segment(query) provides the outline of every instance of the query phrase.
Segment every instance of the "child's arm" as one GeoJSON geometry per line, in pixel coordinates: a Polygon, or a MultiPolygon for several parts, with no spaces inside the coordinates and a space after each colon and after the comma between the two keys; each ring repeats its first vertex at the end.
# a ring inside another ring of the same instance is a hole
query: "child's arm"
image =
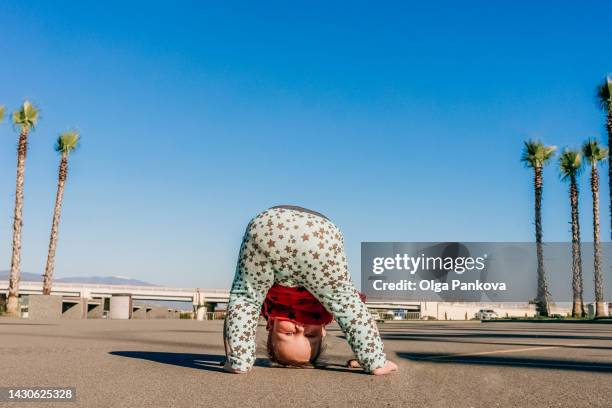
{"type": "Polygon", "coordinates": [[[321,289],[315,289],[313,293],[319,300],[334,316],[346,337],[355,355],[365,371],[372,372],[384,366],[387,361],[377,327],[367,308],[360,298],[358,293],[349,280],[340,280],[334,281],[332,276],[332,283],[321,289]]]}
{"type": "Polygon", "coordinates": [[[227,359],[225,365],[226,371],[239,373],[249,371],[252,367],[255,361],[256,341],[255,341],[257,325],[262,304],[269,289],[273,283],[273,272],[268,260],[257,246],[251,234],[251,225],[248,225],[240,251],[238,262],[231,290],[224,327],[224,342],[227,359]]]}
{"type": "Polygon", "coordinates": [[[334,317],[340,326],[357,358],[363,367],[365,371],[375,374],[384,370],[378,370],[388,365],[383,349],[383,345],[375,322],[350,280],[343,244],[343,239],[339,230],[331,222],[326,224],[315,237],[312,249],[313,259],[311,265],[317,269],[303,276],[303,284],[324,306],[334,317]]]}

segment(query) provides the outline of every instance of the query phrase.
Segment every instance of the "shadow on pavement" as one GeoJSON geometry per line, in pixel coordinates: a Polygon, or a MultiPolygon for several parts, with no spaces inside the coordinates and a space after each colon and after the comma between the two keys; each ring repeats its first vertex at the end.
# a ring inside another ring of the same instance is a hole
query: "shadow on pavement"
{"type": "Polygon", "coordinates": [[[405,332],[406,330],[415,329],[421,331],[430,330],[428,329],[436,330],[441,329],[445,331],[455,331],[468,332],[472,331],[485,332],[508,332],[527,331],[539,333],[612,333],[612,329],[604,328],[600,325],[596,327],[592,326],[586,327],[573,328],[539,327],[528,326],[514,327],[500,327],[500,324],[489,324],[484,323],[480,325],[451,327],[450,326],[435,326],[428,324],[421,324],[403,325],[399,324],[389,325],[379,324],[379,330],[390,332],[405,332]]]}
{"type": "MultiPolygon", "coordinates": [[[[545,343],[531,342],[516,342],[500,341],[493,339],[491,339],[496,341],[484,341],[456,338],[441,338],[439,335],[433,334],[425,336],[415,336],[410,334],[392,333],[385,333],[380,335],[383,340],[410,340],[418,342],[434,342],[466,344],[506,345],[511,346],[528,346],[549,345],[545,343]]],[[[566,344],[561,344],[555,343],[555,347],[578,349],[587,349],[612,350],[612,346],[586,345],[566,344]]],[[[542,339],[538,336],[533,336],[530,340],[547,340],[546,338],[542,339]]]]}
{"type": "Polygon", "coordinates": [[[183,333],[192,334],[190,333],[198,334],[202,334],[211,333],[218,334],[220,330],[187,330],[175,329],[173,330],[159,330],[159,332],[174,333],[183,333]]]}
{"type": "Polygon", "coordinates": [[[570,335],[530,333],[445,333],[400,333],[382,332],[381,336],[387,339],[400,340],[404,339],[415,340],[422,337],[434,338],[484,338],[519,339],[526,339],[553,340],[557,339],[568,340],[612,340],[612,337],[585,335],[570,335]]]}
{"type": "MultiPolygon", "coordinates": [[[[203,354],[180,353],[162,352],[138,351],[113,351],[108,354],[119,356],[147,360],[160,363],[190,368],[200,369],[217,372],[224,372],[222,365],[225,359],[225,355],[203,354]]],[[[254,366],[268,366],[267,360],[257,358],[254,366]]]]}
{"type": "Polygon", "coordinates": [[[419,361],[438,364],[458,364],[481,365],[491,365],[517,367],[579,371],[612,373],[612,365],[605,365],[600,362],[586,361],[579,361],[552,359],[511,357],[481,356],[476,355],[456,356],[439,353],[396,352],[398,357],[414,361],[419,361]]]}
{"type": "MultiPolygon", "coordinates": [[[[113,351],[108,354],[118,356],[152,361],[154,362],[184,367],[216,372],[225,372],[222,367],[225,360],[225,355],[207,354],[175,353],[167,352],[134,351],[113,351]]],[[[324,363],[322,365],[311,369],[316,369],[328,371],[347,372],[358,374],[366,374],[362,369],[352,369],[340,364],[324,363]]],[[[302,369],[304,368],[285,367],[280,365],[272,364],[267,359],[257,358],[255,362],[255,367],[295,369],[302,369]]]]}

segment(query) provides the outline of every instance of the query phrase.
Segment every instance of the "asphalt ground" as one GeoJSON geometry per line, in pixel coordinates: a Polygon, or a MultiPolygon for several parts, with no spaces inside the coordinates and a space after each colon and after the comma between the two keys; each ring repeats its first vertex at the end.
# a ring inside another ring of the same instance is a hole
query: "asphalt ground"
{"type": "Polygon", "coordinates": [[[400,371],[389,376],[379,377],[364,374],[360,369],[346,369],[344,363],[352,355],[336,326],[329,327],[324,358],[328,366],[323,369],[305,369],[270,367],[264,352],[265,327],[259,327],[259,358],[253,371],[245,375],[225,374],[218,363],[223,359],[222,321],[160,320],[74,320],[34,321],[0,318],[0,387],[76,387],[77,402],[0,403],[0,406],[31,407],[267,407],[284,406],[375,407],[612,407],[612,324],[439,322],[379,323],[388,357],[399,365],[400,371]]]}

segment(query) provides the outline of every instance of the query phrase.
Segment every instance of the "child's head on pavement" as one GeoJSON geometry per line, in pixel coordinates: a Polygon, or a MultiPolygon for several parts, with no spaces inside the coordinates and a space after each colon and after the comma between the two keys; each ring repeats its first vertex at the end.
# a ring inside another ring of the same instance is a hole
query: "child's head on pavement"
{"type": "Polygon", "coordinates": [[[303,324],[290,320],[274,318],[268,320],[267,327],[268,331],[267,346],[268,356],[271,361],[280,365],[298,367],[314,367],[321,354],[323,347],[323,338],[326,336],[325,325],[321,324],[303,324]]]}

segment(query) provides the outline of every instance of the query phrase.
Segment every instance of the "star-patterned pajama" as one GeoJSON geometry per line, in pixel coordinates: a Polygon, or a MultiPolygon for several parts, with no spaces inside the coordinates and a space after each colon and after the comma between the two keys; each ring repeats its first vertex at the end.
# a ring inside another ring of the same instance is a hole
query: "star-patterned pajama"
{"type": "Polygon", "coordinates": [[[256,330],[262,304],[270,287],[275,283],[292,287],[302,286],[312,293],[333,316],[340,326],[357,358],[367,373],[384,366],[386,358],[376,324],[352,283],[349,276],[342,235],[339,229],[325,217],[315,212],[297,207],[272,207],[257,215],[248,225],[241,245],[237,267],[230,295],[224,334],[228,347],[228,362],[234,370],[249,371],[255,362],[256,340],[256,330]]]}

